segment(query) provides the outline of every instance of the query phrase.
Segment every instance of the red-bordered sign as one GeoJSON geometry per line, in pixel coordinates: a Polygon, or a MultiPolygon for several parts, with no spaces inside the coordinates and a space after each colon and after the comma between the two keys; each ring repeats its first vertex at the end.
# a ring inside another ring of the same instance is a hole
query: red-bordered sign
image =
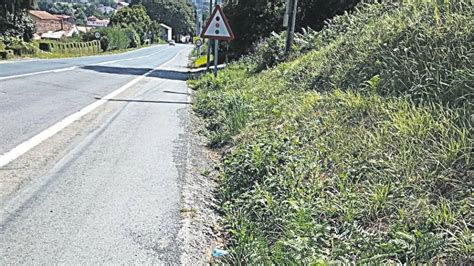
{"type": "Polygon", "coordinates": [[[213,12],[211,16],[207,22],[202,32],[201,37],[210,39],[230,41],[235,39],[234,35],[226,17],[221,8],[220,5],[216,5],[216,7],[213,12]]]}

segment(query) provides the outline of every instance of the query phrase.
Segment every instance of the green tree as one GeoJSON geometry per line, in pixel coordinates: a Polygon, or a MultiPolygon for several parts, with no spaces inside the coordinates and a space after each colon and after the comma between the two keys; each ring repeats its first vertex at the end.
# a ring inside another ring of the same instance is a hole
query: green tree
{"type": "MultiPolygon", "coordinates": [[[[283,31],[283,18],[286,6],[286,0],[277,0],[273,1],[261,0],[239,0],[237,4],[228,3],[224,8],[227,17],[236,36],[236,40],[231,43],[231,47],[234,53],[240,55],[249,52],[253,44],[261,39],[269,36],[272,31],[279,32],[283,31]]],[[[330,19],[336,15],[353,8],[360,0],[299,0],[298,5],[296,27],[297,30],[308,27],[319,31],[323,27],[325,19],[330,19]]]]}
{"type": "Polygon", "coordinates": [[[142,4],[142,0],[132,0],[130,4],[130,6],[141,5],[142,4]]]}
{"type": "Polygon", "coordinates": [[[118,12],[111,17],[110,21],[111,25],[126,29],[126,28],[130,28],[136,31],[140,37],[142,45],[148,37],[148,33],[151,22],[151,20],[146,11],[145,7],[140,5],[135,5],[137,6],[122,8],[118,12]]]}
{"type": "Polygon", "coordinates": [[[53,7],[53,3],[50,2],[45,0],[40,0],[39,2],[38,0],[37,6],[39,10],[50,12],[48,11],[53,7]]]}
{"type": "Polygon", "coordinates": [[[195,26],[195,15],[194,8],[191,3],[187,0],[142,0],[143,4],[146,6],[148,13],[152,19],[168,25],[173,28],[174,34],[180,34],[184,35],[189,34],[193,34],[195,26]]]}
{"type": "Polygon", "coordinates": [[[283,30],[283,16],[285,8],[285,4],[286,0],[277,0],[273,1],[259,0],[241,0],[236,4],[229,4],[224,7],[224,11],[228,19],[236,38],[231,44],[232,51],[238,55],[248,52],[252,44],[269,35],[273,31],[279,32],[283,30]]]}
{"type": "Polygon", "coordinates": [[[9,14],[15,14],[22,11],[22,10],[31,9],[35,4],[35,0],[0,0],[0,14],[4,17],[9,14]]]}
{"type": "Polygon", "coordinates": [[[0,37],[7,39],[11,37],[17,37],[22,39],[26,41],[30,41],[35,33],[36,29],[35,25],[27,13],[26,10],[34,7],[36,1],[30,0],[0,0],[0,37]]]}
{"type": "Polygon", "coordinates": [[[92,16],[98,13],[97,9],[97,5],[93,3],[89,4],[86,8],[85,11],[84,11],[87,16],[92,16]]]}
{"type": "Polygon", "coordinates": [[[111,6],[115,4],[115,1],[113,0],[100,0],[99,3],[99,4],[103,4],[105,6],[111,6]]]}
{"type": "Polygon", "coordinates": [[[149,32],[151,33],[150,38],[151,42],[153,43],[157,43],[160,41],[162,34],[162,30],[159,22],[155,21],[151,21],[153,22],[150,25],[149,32]]]}
{"type": "Polygon", "coordinates": [[[305,27],[309,27],[316,30],[321,30],[324,24],[325,20],[332,18],[336,15],[342,14],[347,10],[352,10],[355,6],[361,0],[300,0],[298,8],[297,27],[300,29],[305,27]]]}

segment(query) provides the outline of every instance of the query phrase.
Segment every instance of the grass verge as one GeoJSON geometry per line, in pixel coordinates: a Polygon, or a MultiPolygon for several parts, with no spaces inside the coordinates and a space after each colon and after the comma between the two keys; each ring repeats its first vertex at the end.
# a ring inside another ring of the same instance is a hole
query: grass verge
{"type": "Polygon", "coordinates": [[[227,147],[220,165],[220,188],[218,193],[229,254],[223,261],[231,263],[274,263],[279,264],[340,262],[377,263],[468,263],[474,260],[474,226],[473,117],[472,113],[474,36],[472,4],[462,2],[448,7],[429,3],[414,3],[401,6],[381,4],[359,7],[357,14],[340,16],[320,33],[311,33],[312,48],[298,57],[261,72],[255,70],[265,58],[256,54],[230,66],[216,79],[209,74],[190,84],[198,91],[194,109],[206,122],[211,147],[227,147]]]}

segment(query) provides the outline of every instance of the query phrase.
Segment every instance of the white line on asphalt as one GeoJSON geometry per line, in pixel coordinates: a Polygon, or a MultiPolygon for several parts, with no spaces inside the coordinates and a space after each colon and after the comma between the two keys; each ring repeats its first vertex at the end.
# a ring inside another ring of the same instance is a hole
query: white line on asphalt
{"type": "Polygon", "coordinates": [[[170,49],[172,48],[168,48],[151,54],[142,56],[129,58],[125,59],[121,59],[110,61],[99,63],[93,65],[105,65],[119,62],[135,60],[135,59],[139,59],[148,57],[161,53],[170,49]]]}
{"type": "Polygon", "coordinates": [[[107,102],[109,100],[118,95],[137,83],[142,79],[148,76],[153,72],[157,70],[162,66],[174,60],[180,53],[179,51],[174,57],[157,67],[138,77],[119,88],[75,113],[67,117],[48,128],[26,141],[0,156],[0,168],[5,166],[30,150],[61,131],[65,128],[107,102]]]}
{"type": "MultiPolygon", "coordinates": [[[[20,63],[24,63],[38,61],[62,60],[66,60],[75,59],[79,58],[79,57],[66,57],[64,58],[55,58],[35,59],[16,59],[8,61],[4,61],[0,60],[0,65],[5,64],[20,63]]],[[[120,55],[124,55],[141,51],[153,48],[159,46],[165,46],[162,44],[158,45],[154,45],[147,47],[142,48],[120,53],[120,55]]],[[[79,56],[81,57],[80,58],[84,58],[105,57],[114,56],[118,54],[98,54],[97,55],[83,56],[79,56]]]]}
{"type": "Polygon", "coordinates": [[[9,79],[13,79],[17,78],[26,77],[30,76],[43,74],[57,72],[55,73],[60,72],[67,71],[71,69],[71,67],[67,68],[66,68],[51,70],[44,71],[29,73],[23,74],[10,76],[2,77],[0,77],[0,81],[9,79]]]}
{"type": "Polygon", "coordinates": [[[78,68],[77,66],[73,66],[73,67],[66,68],[54,70],[51,72],[55,73],[58,73],[68,71],[70,71],[78,68]]]}
{"type": "MultiPolygon", "coordinates": [[[[79,68],[81,66],[73,66],[71,67],[58,69],[35,72],[22,74],[3,77],[0,77],[0,81],[18,78],[31,76],[44,74],[51,73],[58,73],[62,72],[69,71],[79,68]]],[[[163,50],[162,50],[148,55],[136,57],[129,58],[125,59],[121,59],[103,62],[95,64],[90,64],[90,66],[103,65],[104,65],[125,61],[129,61],[137,59],[139,59],[152,56],[166,51],[172,48],[168,48],[163,50]]]]}
{"type": "Polygon", "coordinates": [[[20,63],[31,62],[43,60],[47,60],[45,59],[26,59],[24,60],[18,60],[4,61],[0,61],[0,65],[5,64],[20,63]]]}

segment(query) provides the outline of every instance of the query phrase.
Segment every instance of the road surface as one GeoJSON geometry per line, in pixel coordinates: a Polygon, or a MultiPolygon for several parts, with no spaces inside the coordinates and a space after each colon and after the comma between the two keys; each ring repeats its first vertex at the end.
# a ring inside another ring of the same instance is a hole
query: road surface
{"type": "Polygon", "coordinates": [[[142,263],[175,264],[180,262],[181,246],[178,239],[180,227],[181,178],[186,166],[186,140],[190,95],[184,79],[189,46],[156,46],[124,54],[53,60],[36,60],[0,64],[0,156],[15,153],[14,160],[0,168],[1,193],[1,245],[0,264],[41,264],[62,263],[75,264],[110,263],[142,263]],[[17,149],[22,145],[28,149],[17,149]],[[40,141],[32,145],[35,139],[40,141]]]}

